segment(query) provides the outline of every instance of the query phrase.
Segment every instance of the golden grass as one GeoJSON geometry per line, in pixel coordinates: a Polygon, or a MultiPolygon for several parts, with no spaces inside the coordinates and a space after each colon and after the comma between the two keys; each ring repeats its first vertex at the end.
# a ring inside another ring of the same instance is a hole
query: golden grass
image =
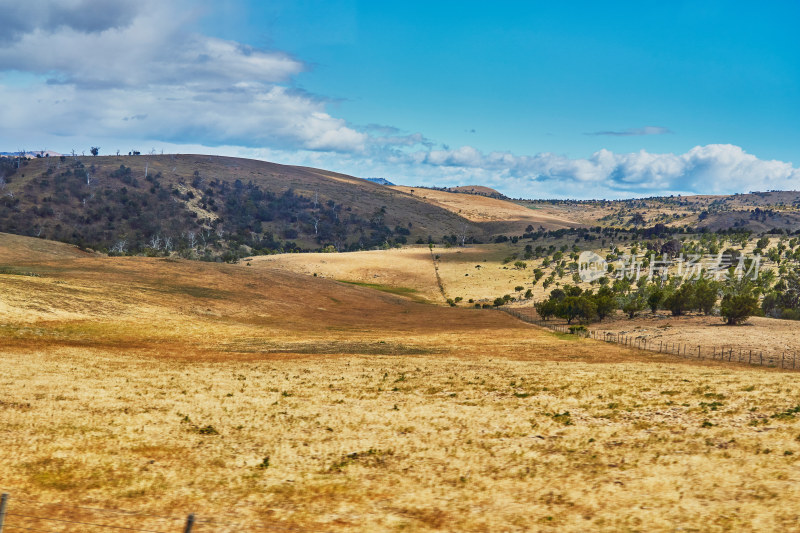
{"type": "Polygon", "coordinates": [[[477,195],[428,189],[423,189],[406,186],[391,186],[392,189],[405,193],[429,204],[452,212],[470,221],[480,223],[492,228],[493,233],[505,233],[517,235],[524,233],[527,226],[532,225],[538,230],[540,226],[549,229],[570,228],[580,226],[573,219],[527,208],[511,201],[477,195]]]}
{"type": "Polygon", "coordinates": [[[370,289],[268,269],[145,259],[41,259],[36,266],[51,272],[39,278],[0,275],[3,302],[0,351],[4,366],[0,389],[0,486],[13,494],[10,511],[166,531],[178,530],[179,522],[43,506],[23,499],[134,511],[180,518],[189,512],[242,526],[199,525],[198,531],[248,531],[259,525],[330,531],[675,530],[778,530],[796,528],[800,449],[795,375],[778,371],[708,363],[699,365],[584,339],[561,338],[498,312],[428,306],[370,289]],[[69,290],[87,301],[70,302],[69,290]]]}
{"type": "MultiPolygon", "coordinates": [[[[274,268],[297,273],[357,283],[374,284],[401,289],[414,289],[416,295],[432,302],[445,303],[437,283],[434,268],[434,257],[447,298],[463,297],[462,306],[466,306],[469,299],[481,302],[491,302],[495,298],[508,294],[515,295],[515,287],[520,286],[533,290],[535,298],[541,298],[556,286],[545,290],[540,283],[533,285],[533,270],[541,265],[541,260],[527,260],[527,269],[514,268],[514,260],[504,265],[503,260],[515,253],[522,259],[525,244],[487,244],[448,248],[436,245],[432,254],[427,245],[414,245],[396,249],[343,253],[286,254],[254,257],[249,261],[254,269],[274,268]]],[[[568,276],[559,280],[563,284],[572,282],[568,276]]]]}

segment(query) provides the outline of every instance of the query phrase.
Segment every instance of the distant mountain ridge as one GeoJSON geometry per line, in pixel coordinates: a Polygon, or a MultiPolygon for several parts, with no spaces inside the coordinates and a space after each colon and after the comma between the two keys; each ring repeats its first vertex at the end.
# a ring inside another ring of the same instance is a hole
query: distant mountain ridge
{"type": "Polygon", "coordinates": [[[384,178],[366,178],[366,180],[380,185],[392,186],[396,185],[396,184],[389,181],[384,178]]]}

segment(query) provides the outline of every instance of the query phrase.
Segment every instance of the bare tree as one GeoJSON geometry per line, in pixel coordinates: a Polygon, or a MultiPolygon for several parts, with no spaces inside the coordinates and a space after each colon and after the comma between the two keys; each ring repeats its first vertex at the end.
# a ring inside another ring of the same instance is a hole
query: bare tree
{"type": "Polygon", "coordinates": [[[126,252],[127,248],[127,240],[125,239],[120,239],[112,246],[111,251],[117,253],[122,254],[126,252]]]}
{"type": "Polygon", "coordinates": [[[149,245],[151,249],[156,250],[160,250],[161,248],[161,244],[162,242],[160,236],[156,234],[152,236],[149,242],[149,245]]]}
{"type": "Polygon", "coordinates": [[[163,242],[164,249],[168,252],[172,252],[173,248],[173,241],[171,237],[167,236],[168,237],[164,237],[163,242]]]}
{"type": "Polygon", "coordinates": [[[469,229],[468,225],[466,223],[462,223],[459,228],[457,237],[460,242],[461,247],[464,247],[466,241],[468,237],[467,233],[469,229]]]}
{"type": "Polygon", "coordinates": [[[118,148],[116,151],[116,156],[119,156],[120,155],[120,151],[118,148]]]}
{"type": "Polygon", "coordinates": [[[194,231],[189,231],[186,233],[186,237],[190,248],[193,250],[195,249],[197,244],[196,235],[194,231]]]}

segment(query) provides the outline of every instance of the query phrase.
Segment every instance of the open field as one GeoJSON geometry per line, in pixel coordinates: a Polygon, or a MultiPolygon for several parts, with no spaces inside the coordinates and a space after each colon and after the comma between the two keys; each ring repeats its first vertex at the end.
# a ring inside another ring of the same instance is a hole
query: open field
{"type": "Polygon", "coordinates": [[[439,207],[455,213],[469,221],[481,224],[495,233],[523,234],[528,226],[532,226],[536,229],[542,227],[546,229],[556,229],[576,227],[580,225],[570,218],[555,215],[538,210],[528,208],[508,200],[487,197],[475,194],[469,194],[403,186],[391,186],[392,189],[405,193],[433,206],[439,207]]]}
{"type": "Polygon", "coordinates": [[[282,254],[247,258],[254,268],[277,268],[302,274],[362,283],[370,283],[412,289],[419,296],[433,302],[443,303],[445,299],[438,287],[434,265],[436,265],[446,298],[462,297],[465,304],[470,299],[480,302],[490,302],[496,297],[515,292],[514,287],[519,286],[532,289],[537,297],[543,297],[548,291],[540,285],[532,285],[534,261],[525,269],[515,268],[512,263],[504,263],[504,259],[515,253],[519,254],[525,245],[500,244],[470,245],[463,247],[435,247],[431,250],[425,245],[408,246],[397,249],[356,252],[344,254],[319,253],[303,254],[282,254]]]}
{"type": "MultiPolygon", "coordinates": [[[[525,268],[514,267],[517,258],[522,258],[526,241],[469,246],[464,247],[435,247],[431,250],[423,245],[395,249],[341,254],[289,254],[255,257],[251,260],[252,268],[279,268],[302,274],[372,285],[383,290],[401,290],[401,294],[441,304],[448,298],[461,297],[460,307],[471,307],[475,304],[491,304],[495,298],[508,294],[520,299],[507,305],[516,308],[530,308],[534,302],[546,298],[550,291],[565,284],[576,285],[568,269],[564,277],[555,276],[553,264],[544,268],[541,258],[525,260],[525,268]],[[533,271],[540,267],[546,276],[554,275],[554,284],[545,287],[543,282],[533,283],[533,271]],[[533,294],[528,300],[520,298],[529,288],[533,294]],[[437,272],[444,294],[437,284],[437,272]]],[[[644,310],[632,321],[620,313],[590,326],[594,330],[630,334],[650,340],[706,347],[710,350],[724,346],[738,350],[780,354],[785,351],[800,354],[800,342],[796,334],[797,322],[755,316],[741,327],[726,327],[720,315],[672,317],[668,311],[662,309],[654,316],[644,310]]],[[[765,256],[761,262],[761,269],[778,272],[778,266],[765,256]]],[[[581,249],[592,249],[604,256],[612,250],[581,242],[581,249]]],[[[755,238],[744,247],[735,247],[745,253],[754,254],[755,238]]],[[[622,243],[616,246],[621,254],[631,254],[631,243],[622,243]]],[[[558,246],[572,243],[567,239],[553,239],[543,243],[558,246]]],[[[781,243],[781,238],[771,237],[765,249],[774,248],[781,243]]],[[[582,281],[576,284],[585,290],[598,287],[582,281]]],[[[646,267],[641,275],[648,275],[646,267]]]]}
{"type": "MultiPolygon", "coordinates": [[[[791,529],[797,520],[800,445],[796,414],[798,388],[794,374],[727,364],[696,364],[540,330],[495,311],[438,307],[380,291],[261,266],[207,264],[170,259],[104,258],[45,241],[2,235],[0,239],[1,351],[5,364],[0,386],[0,447],[11,452],[0,457],[0,486],[11,493],[16,513],[130,526],[125,518],[20,501],[58,502],[179,517],[189,512],[238,526],[199,525],[196,531],[248,531],[259,525],[330,531],[537,530],[561,531],[791,529]]],[[[159,531],[178,530],[169,523],[139,517],[134,525],[159,531]]],[[[28,527],[52,525],[27,519],[28,527]]]]}

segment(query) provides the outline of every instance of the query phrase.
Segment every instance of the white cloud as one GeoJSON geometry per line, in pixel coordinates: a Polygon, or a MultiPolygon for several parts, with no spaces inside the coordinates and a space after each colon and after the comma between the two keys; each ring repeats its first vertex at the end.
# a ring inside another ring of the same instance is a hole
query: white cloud
{"type": "Polygon", "coordinates": [[[773,160],[761,160],[737,146],[726,144],[713,144],[695,147],[683,154],[638,152],[618,154],[602,149],[587,158],[574,159],[551,153],[543,153],[532,156],[519,156],[505,152],[483,153],[472,147],[467,146],[452,150],[437,150],[410,154],[407,161],[446,170],[445,174],[463,178],[465,174],[488,179],[517,196],[540,196],[543,190],[555,196],[585,198],[601,193],[606,196],[622,196],[673,193],[731,193],[758,190],[800,188],[800,169],[794,168],[791,163],[773,160]]]}
{"type": "Polygon", "coordinates": [[[305,64],[281,52],[256,49],[242,44],[183,31],[193,11],[176,3],[94,0],[36,1],[36,12],[50,14],[40,19],[0,0],[0,13],[7,9],[19,30],[0,42],[0,71],[21,71],[38,75],[36,83],[22,87],[0,86],[0,110],[6,131],[36,131],[45,134],[70,136],[78,132],[101,139],[110,137],[153,138],[214,145],[227,143],[243,145],[358,152],[364,150],[368,136],[348,126],[344,120],[329,115],[324,100],[284,85],[306,68],[305,64]],[[95,12],[108,8],[102,17],[95,12]]]}

